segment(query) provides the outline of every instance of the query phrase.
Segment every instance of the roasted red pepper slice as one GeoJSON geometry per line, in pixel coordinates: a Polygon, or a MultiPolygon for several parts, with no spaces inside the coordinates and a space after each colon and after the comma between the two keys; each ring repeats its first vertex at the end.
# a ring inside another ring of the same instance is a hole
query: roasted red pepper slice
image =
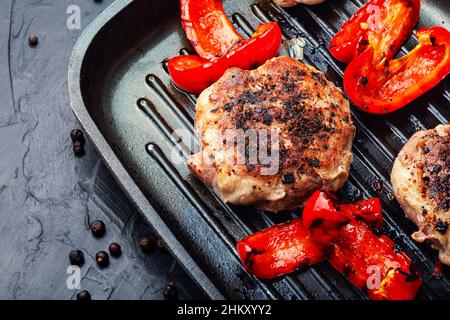
{"type": "Polygon", "coordinates": [[[175,85],[188,92],[195,94],[199,94],[205,89],[218,80],[228,68],[237,67],[243,69],[249,69],[261,65],[271,58],[276,56],[280,48],[282,36],[280,27],[274,22],[259,25],[259,27],[253,37],[246,41],[244,41],[227,54],[217,59],[210,61],[206,61],[196,56],[191,55],[179,56],[171,59],[168,64],[170,76],[175,85]]]}
{"type": "Polygon", "coordinates": [[[337,207],[338,211],[342,214],[348,218],[355,218],[359,220],[363,220],[375,228],[381,230],[383,226],[382,208],[381,203],[379,198],[372,198],[363,200],[353,204],[343,203],[339,203],[337,207]]]}
{"type": "Polygon", "coordinates": [[[181,16],[183,28],[188,38],[192,44],[198,55],[202,58],[210,60],[221,56],[227,53],[244,39],[236,31],[227,17],[223,9],[222,0],[180,0],[181,8],[181,16]]]}
{"type": "Polygon", "coordinates": [[[295,219],[287,223],[281,224],[256,233],[238,242],[237,249],[246,270],[258,277],[265,279],[270,279],[289,273],[302,266],[308,266],[324,260],[325,251],[331,264],[342,273],[356,286],[368,292],[370,298],[376,300],[407,300],[414,299],[422,283],[420,277],[414,269],[410,259],[402,252],[398,253],[395,249],[392,240],[385,236],[376,236],[366,222],[381,228],[382,218],[381,202],[377,198],[365,200],[354,204],[339,204],[333,194],[317,191],[306,204],[303,215],[305,220],[295,219]],[[322,221],[321,226],[327,225],[323,233],[316,233],[314,229],[318,221],[322,221]],[[334,228],[333,238],[328,232],[334,228]],[[325,237],[318,241],[313,237],[325,237]],[[308,232],[306,225],[313,233],[308,232]]]}
{"type": "Polygon", "coordinates": [[[378,64],[374,64],[374,48],[369,48],[353,60],[346,69],[344,76],[344,87],[347,94],[352,101],[363,110],[370,113],[381,114],[392,112],[401,108],[435,86],[450,73],[450,32],[441,27],[433,27],[418,30],[417,35],[420,43],[407,55],[395,60],[384,60],[378,64]]]}
{"type": "Polygon", "coordinates": [[[374,53],[373,58],[376,64],[385,58],[389,60],[395,57],[402,45],[412,33],[414,27],[418,22],[420,10],[420,0],[369,0],[343,25],[340,31],[332,39],[330,45],[330,51],[335,58],[343,62],[348,63],[355,57],[368,47],[374,48],[374,53]]]}
{"type": "Polygon", "coordinates": [[[336,200],[332,194],[320,191],[316,191],[307,202],[303,210],[302,220],[305,227],[311,235],[314,242],[323,245],[329,244],[339,233],[339,228],[349,221],[350,219],[339,212],[336,208],[334,201],[336,200]]]}
{"type": "Polygon", "coordinates": [[[416,273],[412,271],[411,261],[404,253],[395,253],[392,241],[385,236],[377,237],[365,223],[353,219],[352,221],[340,229],[339,236],[332,246],[333,250],[329,258],[330,263],[340,272],[343,274],[356,286],[367,291],[371,299],[378,300],[409,300],[414,299],[422,283],[421,279],[416,273]]]}
{"type": "Polygon", "coordinates": [[[238,242],[237,247],[238,252],[244,266],[247,271],[262,279],[271,279],[292,272],[298,268],[304,266],[308,266],[324,260],[323,249],[312,241],[302,222],[298,218],[289,222],[274,226],[259,232],[257,232],[238,242]]]}
{"type": "Polygon", "coordinates": [[[325,245],[329,243],[339,235],[339,228],[346,224],[352,219],[356,218],[366,221],[377,229],[381,229],[383,223],[382,214],[382,208],[379,198],[374,198],[361,201],[354,204],[347,204],[339,203],[332,194],[321,191],[316,191],[307,202],[303,210],[302,220],[305,227],[310,233],[314,241],[321,245],[325,245]]]}

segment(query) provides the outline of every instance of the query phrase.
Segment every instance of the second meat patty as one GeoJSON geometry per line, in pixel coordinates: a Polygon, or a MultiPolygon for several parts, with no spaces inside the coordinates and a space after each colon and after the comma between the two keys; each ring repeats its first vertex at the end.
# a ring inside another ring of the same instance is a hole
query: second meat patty
{"type": "Polygon", "coordinates": [[[203,92],[199,97],[196,108],[196,132],[200,140],[201,150],[189,158],[188,167],[207,184],[215,189],[225,202],[240,205],[254,205],[258,208],[275,212],[302,207],[307,198],[317,189],[335,191],[341,187],[348,177],[348,173],[352,159],[351,146],[356,131],[351,119],[348,101],[344,98],[340,89],[326,79],[323,73],[310,66],[305,65],[291,58],[281,57],[270,60],[256,70],[248,71],[235,68],[228,70],[221,79],[203,92]]]}
{"type": "Polygon", "coordinates": [[[405,145],[400,152],[394,163],[391,176],[391,180],[395,194],[407,217],[419,227],[419,231],[412,234],[413,239],[419,242],[429,241],[434,249],[439,250],[439,259],[445,264],[450,266],[450,233],[448,229],[450,222],[450,125],[440,125],[435,128],[425,131],[419,131],[414,134],[405,145]]]}

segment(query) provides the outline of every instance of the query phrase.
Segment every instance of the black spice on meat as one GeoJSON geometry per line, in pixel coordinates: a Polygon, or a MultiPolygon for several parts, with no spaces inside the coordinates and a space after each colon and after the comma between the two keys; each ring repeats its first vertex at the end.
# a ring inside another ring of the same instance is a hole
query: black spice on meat
{"type": "Polygon", "coordinates": [[[440,233],[443,235],[445,235],[448,229],[448,222],[443,221],[439,220],[436,224],[435,229],[440,233]]]}
{"type": "Polygon", "coordinates": [[[293,174],[291,173],[287,173],[283,174],[283,175],[281,180],[283,184],[290,184],[294,183],[295,179],[293,174]]]}
{"type": "Polygon", "coordinates": [[[230,112],[233,108],[234,104],[233,106],[233,103],[226,103],[223,108],[224,108],[225,111],[230,112]]]}
{"type": "MultiPolygon", "coordinates": [[[[450,141],[447,139],[442,139],[437,134],[432,133],[421,148],[425,156],[425,163],[421,166],[422,172],[421,181],[422,179],[422,196],[432,200],[435,205],[434,211],[448,210],[450,205],[450,166],[447,162],[447,155],[450,154],[450,141]]],[[[439,232],[443,231],[445,233],[449,221],[438,221],[436,224],[436,228],[439,232]]]]}

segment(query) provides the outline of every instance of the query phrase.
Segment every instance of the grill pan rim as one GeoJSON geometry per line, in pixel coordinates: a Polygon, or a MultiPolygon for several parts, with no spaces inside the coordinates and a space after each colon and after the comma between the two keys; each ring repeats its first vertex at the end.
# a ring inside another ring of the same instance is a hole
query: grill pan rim
{"type": "Polygon", "coordinates": [[[68,77],[68,88],[70,104],[71,108],[77,119],[104,161],[104,162],[116,181],[132,202],[140,213],[166,245],[171,253],[187,273],[196,281],[199,286],[210,299],[223,300],[224,296],[203,271],[171,231],[155,210],[143,193],[131,177],[111,147],[90,115],[82,97],[80,76],[85,56],[96,34],[118,14],[133,2],[133,0],[116,0],[107,8],[86,28],[78,39],[75,45],[69,60],[68,77]]]}

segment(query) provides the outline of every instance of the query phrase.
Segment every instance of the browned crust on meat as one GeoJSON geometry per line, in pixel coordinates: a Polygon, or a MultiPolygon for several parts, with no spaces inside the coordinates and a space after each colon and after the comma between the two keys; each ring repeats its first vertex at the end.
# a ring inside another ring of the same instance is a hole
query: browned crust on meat
{"type": "MultiPolygon", "coordinates": [[[[429,202],[434,205],[433,211],[448,211],[450,207],[450,140],[449,136],[443,137],[437,134],[436,130],[431,130],[419,142],[420,153],[423,157],[423,162],[417,164],[421,179],[420,184],[422,197],[427,198],[429,202]]],[[[446,221],[450,223],[450,216],[446,217],[446,221]]],[[[450,129],[446,130],[450,133],[450,129]]]]}
{"type": "Polygon", "coordinates": [[[205,177],[205,170],[211,173],[212,166],[219,175],[251,177],[268,187],[280,184],[287,194],[277,204],[272,201],[264,201],[256,205],[269,210],[289,209],[302,206],[305,198],[315,189],[322,188],[333,191],[342,186],[348,175],[348,171],[352,158],[350,150],[355,131],[350,115],[348,102],[343,96],[342,92],[326,79],[323,73],[286,56],[270,60],[257,70],[247,71],[234,68],[227,71],[221,79],[200,96],[196,112],[197,132],[202,138],[202,142],[210,152],[209,157],[213,159],[213,154],[225,141],[213,142],[213,147],[204,137],[206,128],[217,127],[223,135],[226,129],[255,130],[277,128],[280,135],[280,164],[279,169],[274,176],[261,175],[261,169],[268,166],[263,163],[227,166],[214,161],[209,165],[201,165],[196,161],[189,161],[190,169],[209,184],[214,186],[214,177],[210,174],[205,177]]]}

